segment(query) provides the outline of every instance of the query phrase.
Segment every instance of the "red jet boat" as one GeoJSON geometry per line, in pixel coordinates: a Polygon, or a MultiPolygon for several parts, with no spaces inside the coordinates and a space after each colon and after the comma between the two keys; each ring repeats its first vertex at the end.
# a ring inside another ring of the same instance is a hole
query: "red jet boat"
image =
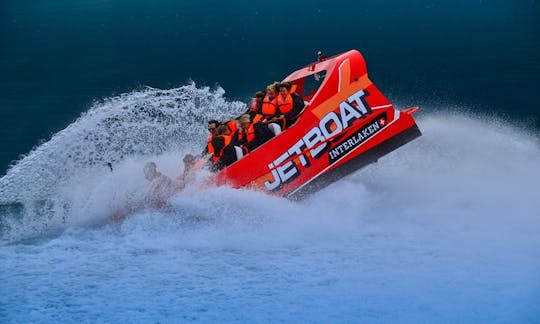
{"type": "Polygon", "coordinates": [[[235,188],[247,188],[265,191],[277,195],[295,199],[301,198],[371,163],[376,162],[379,158],[422,135],[412,116],[419,107],[413,107],[400,111],[384,96],[368,77],[366,66],[363,56],[355,49],[347,52],[313,63],[291,74],[283,80],[291,82],[299,95],[303,97],[306,106],[294,125],[280,133],[264,144],[221,171],[217,175],[217,183],[229,185],[235,188]]]}

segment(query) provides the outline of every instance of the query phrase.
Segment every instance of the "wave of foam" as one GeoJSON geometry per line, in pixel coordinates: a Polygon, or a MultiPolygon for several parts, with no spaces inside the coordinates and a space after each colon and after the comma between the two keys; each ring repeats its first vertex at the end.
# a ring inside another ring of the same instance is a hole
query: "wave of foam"
{"type": "Polygon", "coordinates": [[[120,235],[135,240],[141,245],[156,248],[168,243],[185,248],[215,248],[254,249],[295,246],[333,246],[366,240],[386,241],[389,249],[400,248],[394,243],[408,241],[421,246],[424,242],[437,242],[437,237],[444,238],[438,243],[457,253],[468,253],[470,247],[475,246],[475,254],[480,250],[491,256],[497,250],[510,259],[514,257],[509,250],[517,248],[530,255],[539,253],[530,250],[540,242],[537,233],[540,229],[540,218],[537,211],[540,207],[536,189],[540,180],[540,146],[537,136],[495,120],[451,113],[438,113],[421,117],[418,121],[424,136],[382,158],[376,163],[354,173],[300,202],[294,202],[256,192],[226,188],[214,188],[175,196],[171,200],[174,209],[164,213],[143,212],[123,223],[120,235]]]}
{"type": "Polygon", "coordinates": [[[190,317],[211,321],[254,319],[267,322],[294,318],[339,321],[364,318],[372,322],[460,322],[465,318],[472,322],[531,322],[538,317],[540,223],[538,194],[540,150],[538,135],[500,120],[460,112],[422,113],[417,117],[423,136],[298,203],[258,192],[220,187],[185,191],[170,198],[171,209],[141,211],[121,222],[106,225],[104,220],[111,212],[141,198],[147,185],[140,169],[151,158],[172,178],[180,173],[179,160],[184,153],[199,151],[204,142],[206,118],[226,116],[243,108],[242,104],[223,101],[221,89],[214,92],[191,85],[166,91],[150,89],[117,97],[95,105],[88,113],[16,164],[0,182],[0,202],[17,201],[19,205],[3,205],[0,217],[0,259],[9,261],[1,275],[9,294],[2,294],[8,320],[23,322],[62,319],[106,318],[112,320],[190,317]],[[80,156],[96,156],[98,160],[72,159],[67,155],[74,145],[84,152],[80,156]],[[85,133],[114,135],[114,145],[106,149],[95,143],[108,143],[109,136],[86,138],[85,133]],[[136,114],[137,107],[150,107],[159,118],[136,114]],[[41,239],[33,244],[6,244],[26,238],[41,239]],[[116,160],[112,174],[103,163],[116,160]],[[109,130],[111,113],[119,122],[109,130]],[[124,153],[118,151],[122,143],[130,144],[124,153]],[[61,168],[57,164],[62,158],[69,162],[61,168]],[[206,298],[201,309],[201,294],[206,298]],[[106,310],[94,305],[107,305],[106,310]]]}
{"type": "MultiPolygon", "coordinates": [[[[437,219],[447,226],[463,226],[464,221],[478,225],[482,222],[509,222],[507,215],[512,214],[512,226],[536,228],[540,222],[532,211],[540,207],[535,197],[540,177],[540,147],[537,136],[496,119],[462,113],[446,113],[421,114],[419,123],[424,135],[366,168],[334,184],[301,203],[295,203],[257,193],[221,188],[181,194],[171,199],[173,226],[166,221],[167,227],[180,231],[192,228],[190,220],[201,220],[204,228],[189,233],[201,237],[184,243],[203,242],[208,230],[214,231],[212,237],[224,237],[215,244],[225,244],[232,236],[244,244],[248,240],[258,241],[262,237],[274,242],[290,242],[285,237],[309,237],[322,235],[337,239],[352,228],[362,227],[366,230],[385,221],[407,228],[409,221],[420,222],[437,219]],[[447,219],[461,220],[454,223],[447,219]]],[[[114,211],[141,198],[147,185],[141,173],[141,166],[149,159],[155,160],[163,171],[173,177],[180,173],[180,159],[183,154],[200,152],[206,135],[205,122],[211,118],[224,119],[241,111],[245,106],[238,102],[226,102],[221,89],[213,91],[192,84],[171,90],[147,89],[108,99],[95,105],[75,122],[30,153],[9,170],[6,176],[0,179],[0,203],[21,203],[23,208],[10,207],[17,216],[9,216],[9,209],[3,212],[0,230],[3,242],[10,242],[68,227],[100,223],[114,211]],[[110,172],[105,164],[114,161],[114,172],[110,172]]],[[[149,213],[142,213],[137,216],[143,220],[149,213]]],[[[143,223],[149,228],[157,224],[143,223]]]]}
{"type": "Polygon", "coordinates": [[[66,128],[56,134],[48,141],[34,149],[9,169],[6,175],[0,179],[0,205],[4,205],[0,232],[19,233],[29,231],[33,233],[68,224],[83,224],[97,215],[109,212],[119,204],[125,204],[137,194],[137,189],[145,185],[141,172],[141,165],[151,157],[161,163],[160,167],[170,173],[178,175],[182,153],[200,153],[207,135],[206,122],[210,119],[226,119],[240,112],[246,107],[242,102],[226,102],[223,89],[197,88],[194,83],[168,90],[148,88],[114,97],[96,103],[85,113],[66,128]],[[114,173],[110,171],[106,163],[112,163],[114,173]],[[8,216],[12,210],[15,216],[8,216]]]}

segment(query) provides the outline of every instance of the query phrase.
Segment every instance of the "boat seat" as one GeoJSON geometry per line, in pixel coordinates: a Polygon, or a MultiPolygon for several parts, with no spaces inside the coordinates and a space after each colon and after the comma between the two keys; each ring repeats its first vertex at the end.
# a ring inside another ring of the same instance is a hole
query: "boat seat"
{"type": "Polygon", "coordinates": [[[274,123],[269,123],[271,124],[268,124],[269,129],[273,132],[275,136],[280,135],[282,131],[280,126],[278,124],[274,123]]]}
{"type": "Polygon", "coordinates": [[[235,151],[236,153],[237,161],[243,158],[244,156],[244,154],[242,148],[238,146],[234,146],[235,151]]]}

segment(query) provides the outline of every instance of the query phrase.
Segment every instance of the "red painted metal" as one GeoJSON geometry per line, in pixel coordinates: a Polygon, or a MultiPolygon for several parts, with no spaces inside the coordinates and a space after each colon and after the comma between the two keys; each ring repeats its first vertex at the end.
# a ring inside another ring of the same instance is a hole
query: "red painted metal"
{"type": "Polygon", "coordinates": [[[312,63],[290,74],[282,81],[289,81],[296,85],[297,92],[309,103],[295,124],[246,156],[217,174],[217,183],[230,185],[236,188],[244,187],[267,191],[280,196],[290,196],[318,178],[327,175],[357,159],[362,158],[366,152],[374,152],[379,146],[405,132],[415,129],[416,133],[401,141],[395,148],[420,135],[412,115],[419,107],[413,107],[400,112],[393,105],[368,78],[365,61],[358,51],[352,50],[318,62],[312,63]],[[308,94],[309,83],[319,85],[315,90],[308,94]],[[322,79],[319,84],[312,80],[316,74],[322,79]]]}

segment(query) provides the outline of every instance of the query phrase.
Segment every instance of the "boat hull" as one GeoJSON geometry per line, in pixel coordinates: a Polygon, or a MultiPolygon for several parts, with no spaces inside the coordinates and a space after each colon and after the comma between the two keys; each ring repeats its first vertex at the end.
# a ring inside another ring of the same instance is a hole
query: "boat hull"
{"type": "Polygon", "coordinates": [[[290,81],[308,104],[294,125],[217,174],[217,183],[229,185],[236,188],[249,188],[295,199],[300,199],[372,162],[421,135],[412,115],[419,109],[415,107],[400,111],[384,96],[368,77],[365,62],[361,54],[353,50],[333,57],[322,62],[315,62],[289,75],[284,81],[290,81]],[[318,84],[311,90],[309,83],[315,75],[318,84]]]}
{"type": "Polygon", "coordinates": [[[417,125],[414,125],[391,138],[348,161],[336,168],[331,172],[326,172],[315,178],[304,186],[288,194],[287,197],[292,200],[301,200],[348,175],[355,172],[364,167],[370,164],[378,161],[378,159],[422,135],[422,134],[417,125]]]}

